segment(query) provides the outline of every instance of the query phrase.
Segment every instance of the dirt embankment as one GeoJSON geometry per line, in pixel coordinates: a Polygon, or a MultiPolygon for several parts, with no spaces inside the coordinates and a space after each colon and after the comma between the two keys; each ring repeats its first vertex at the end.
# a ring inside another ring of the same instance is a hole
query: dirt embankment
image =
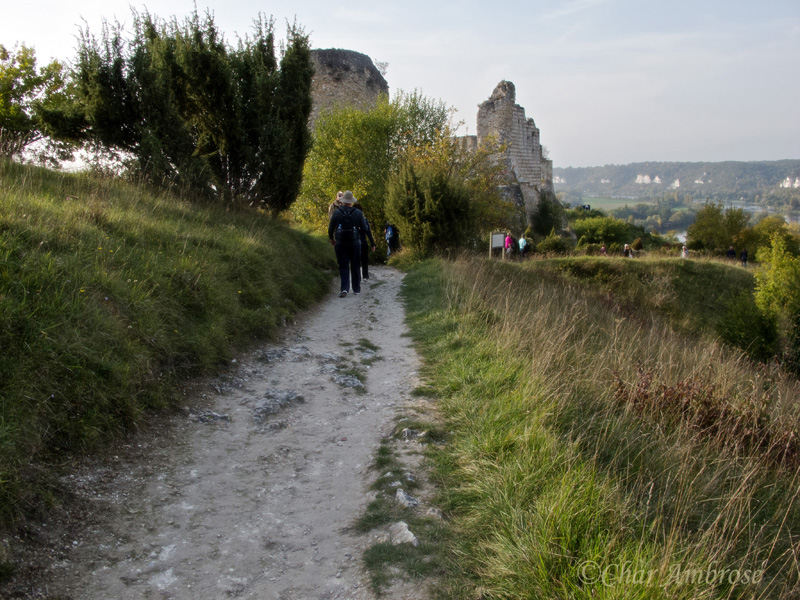
{"type": "MultiPolygon", "coordinates": [[[[367,487],[377,475],[369,469],[381,438],[394,430],[394,419],[416,384],[417,357],[405,336],[403,308],[397,296],[403,275],[392,269],[376,267],[361,296],[332,297],[285,331],[282,340],[239,358],[228,375],[200,384],[187,396],[185,412],[159,427],[159,435],[143,434],[100,462],[82,466],[62,483],[79,497],[69,526],[59,531],[56,523],[44,523],[36,534],[49,542],[50,560],[40,552],[15,582],[17,597],[54,597],[77,600],[164,598],[193,600],[232,597],[267,599],[372,599],[360,556],[371,538],[347,531],[372,497],[367,487]],[[25,574],[33,581],[21,583],[25,574]]],[[[423,598],[422,591],[405,588],[398,597],[423,598]]]]}

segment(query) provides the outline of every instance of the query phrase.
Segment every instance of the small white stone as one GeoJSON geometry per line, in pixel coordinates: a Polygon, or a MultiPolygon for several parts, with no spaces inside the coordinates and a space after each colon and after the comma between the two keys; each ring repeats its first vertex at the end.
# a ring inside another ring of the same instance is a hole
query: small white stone
{"type": "Polygon", "coordinates": [[[416,547],[420,544],[419,543],[415,535],[409,530],[408,526],[405,522],[401,521],[392,525],[389,530],[390,537],[392,544],[397,545],[405,543],[409,543],[416,547]]]}

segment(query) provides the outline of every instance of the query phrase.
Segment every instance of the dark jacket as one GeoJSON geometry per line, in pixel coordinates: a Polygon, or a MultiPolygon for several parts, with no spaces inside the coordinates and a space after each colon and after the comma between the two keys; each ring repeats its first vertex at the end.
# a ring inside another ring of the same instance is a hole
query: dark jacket
{"type": "Polygon", "coordinates": [[[371,248],[377,245],[376,244],[372,234],[370,224],[369,226],[369,221],[365,218],[364,220],[366,224],[366,230],[361,230],[360,232],[362,245],[365,245],[368,237],[370,243],[371,248]]]}
{"type": "MultiPolygon", "coordinates": [[[[329,222],[328,231],[328,237],[332,242],[334,239],[334,234],[339,224],[344,221],[344,217],[350,214],[354,215],[357,227],[359,231],[359,238],[357,243],[360,243],[362,237],[369,229],[362,211],[351,206],[341,206],[335,210],[329,222]]],[[[369,233],[370,239],[372,239],[371,233],[369,233]]]]}

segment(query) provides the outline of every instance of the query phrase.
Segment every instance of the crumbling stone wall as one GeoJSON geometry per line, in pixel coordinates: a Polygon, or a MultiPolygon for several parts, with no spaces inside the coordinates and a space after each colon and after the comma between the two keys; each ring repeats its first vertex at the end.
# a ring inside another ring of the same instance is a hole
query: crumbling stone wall
{"type": "Polygon", "coordinates": [[[338,49],[315,49],[310,52],[315,71],[312,81],[312,110],[309,120],[309,126],[313,128],[322,111],[331,106],[345,106],[368,107],[374,105],[381,94],[388,94],[389,88],[386,80],[367,55],[350,50],[338,49]]]}
{"type": "Polygon", "coordinates": [[[477,118],[477,143],[481,145],[487,138],[492,137],[506,146],[505,154],[499,159],[504,161],[509,174],[508,189],[512,198],[521,198],[529,223],[539,201],[541,193],[547,189],[552,189],[552,161],[543,157],[539,131],[532,118],[526,118],[525,109],[516,103],[514,83],[502,80],[496,87],[488,100],[484,101],[479,107],[477,118]]]}

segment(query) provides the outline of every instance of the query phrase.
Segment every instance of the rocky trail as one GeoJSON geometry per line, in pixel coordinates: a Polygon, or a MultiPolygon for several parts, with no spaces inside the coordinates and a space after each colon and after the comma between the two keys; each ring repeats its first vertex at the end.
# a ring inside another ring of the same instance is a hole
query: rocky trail
{"type": "MultiPolygon", "coordinates": [[[[418,359],[405,334],[403,307],[398,296],[403,274],[386,267],[374,267],[371,281],[364,284],[362,295],[339,299],[332,290],[331,297],[283,331],[282,339],[239,358],[226,375],[187,387],[185,409],[149,433],[133,437],[101,459],[79,465],[61,482],[77,499],[59,532],[45,522],[31,534],[50,550],[30,558],[28,588],[17,582],[15,597],[80,600],[249,598],[256,599],[373,599],[360,556],[376,534],[358,535],[349,529],[374,495],[368,488],[378,475],[370,468],[382,438],[391,435],[417,384],[418,359]]],[[[426,598],[422,584],[404,583],[392,589],[392,598],[426,598]]]]}

